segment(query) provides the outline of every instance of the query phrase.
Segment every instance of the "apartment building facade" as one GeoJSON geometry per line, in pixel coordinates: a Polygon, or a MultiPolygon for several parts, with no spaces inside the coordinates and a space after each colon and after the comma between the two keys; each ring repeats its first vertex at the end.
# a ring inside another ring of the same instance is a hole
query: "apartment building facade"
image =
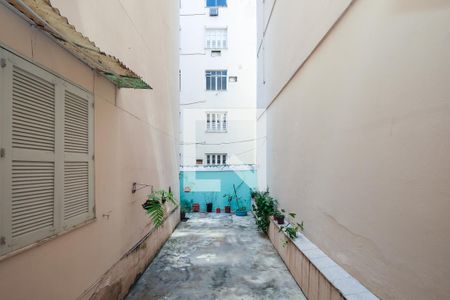
{"type": "Polygon", "coordinates": [[[255,165],[255,120],[254,111],[256,104],[256,58],[254,49],[256,44],[256,1],[248,0],[241,1],[233,0],[180,0],[180,88],[181,134],[181,160],[183,166],[255,165]]]}
{"type": "MultiPolygon", "coordinates": [[[[224,209],[227,201],[223,198],[224,194],[234,193],[234,186],[238,195],[246,201],[246,205],[250,210],[249,189],[255,187],[256,176],[254,166],[256,158],[256,120],[255,116],[256,94],[256,7],[255,0],[180,0],[180,125],[181,187],[182,191],[181,199],[187,206],[191,203],[199,203],[204,211],[205,200],[213,203],[214,208],[224,209]]],[[[233,203],[232,208],[237,209],[233,203]]]]}
{"type": "Polygon", "coordinates": [[[175,206],[168,207],[168,216],[163,227],[157,231],[141,206],[152,185],[156,189],[171,189],[178,196],[178,108],[178,5],[172,1],[161,0],[133,2],[102,0],[93,5],[90,1],[25,0],[21,1],[0,1],[0,295],[1,299],[122,299],[138,274],[142,272],[179,222],[179,209],[175,206]],[[132,192],[133,182],[148,185],[148,189],[132,192]]]}
{"type": "Polygon", "coordinates": [[[268,187],[283,208],[296,213],[305,225],[305,234],[319,249],[309,250],[324,258],[299,266],[297,262],[307,251],[291,248],[285,252],[285,261],[310,299],[328,299],[330,287],[340,285],[340,290],[349,293],[348,299],[376,299],[367,292],[356,294],[364,290],[357,281],[381,299],[446,299],[450,293],[449,273],[450,269],[450,200],[450,84],[450,5],[449,1],[389,0],[288,1],[258,0],[258,135],[267,135],[267,141],[258,143],[257,163],[260,189],[268,187]],[[345,285],[346,279],[336,280],[337,273],[356,278],[345,285]],[[324,280],[323,274],[328,274],[329,281],[324,280]],[[332,267],[331,259],[339,265],[332,267]]]}

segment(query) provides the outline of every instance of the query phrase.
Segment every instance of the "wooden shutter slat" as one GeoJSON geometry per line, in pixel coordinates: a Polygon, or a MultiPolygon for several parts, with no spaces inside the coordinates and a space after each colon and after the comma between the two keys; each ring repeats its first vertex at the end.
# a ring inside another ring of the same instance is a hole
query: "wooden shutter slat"
{"type": "Polygon", "coordinates": [[[70,92],[66,91],[65,98],[65,115],[64,119],[65,123],[64,130],[64,138],[65,152],[80,153],[88,154],[89,148],[89,101],[70,92]]]}
{"type": "Polygon", "coordinates": [[[12,236],[17,237],[24,234],[44,228],[53,226],[54,202],[54,162],[49,162],[13,161],[12,166],[12,185],[11,189],[12,197],[12,236]],[[15,181],[19,178],[19,182],[15,181]]]}
{"type": "Polygon", "coordinates": [[[26,72],[14,66],[13,74],[12,117],[12,144],[13,148],[19,148],[49,151],[54,151],[55,114],[54,109],[55,88],[53,84],[26,72]]]}
{"type": "Polygon", "coordinates": [[[2,196],[6,196],[5,205],[1,207],[4,226],[0,230],[0,235],[6,237],[6,243],[0,250],[1,255],[28,245],[72,227],[94,217],[92,178],[93,157],[92,146],[93,107],[91,95],[83,90],[29,62],[13,54],[0,49],[0,56],[5,57],[12,63],[2,70],[5,77],[0,79],[3,90],[0,106],[0,112],[5,112],[7,118],[1,118],[5,136],[0,138],[7,141],[6,145],[5,171],[8,177],[2,196]]]}
{"type": "Polygon", "coordinates": [[[54,84],[16,66],[13,66],[12,75],[12,129],[11,136],[12,148],[30,150],[23,160],[13,160],[11,164],[11,237],[15,239],[46,228],[52,228],[54,224],[54,198],[55,165],[54,161],[34,161],[38,154],[48,152],[52,154],[55,150],[55,88],[54,84]]]}
{"type": "MultiPolygon", "coordinates": [[[[86,161],[78,161],[76,162],[70,161],[65,163],[64,180],[64,219],[66,220],[89,212],[89,163],[86,161]]],[[[71,137],[66,136],[65,140],[71,137]]],[[[74,150],[73,146],[70,150],[74,150]]]]}

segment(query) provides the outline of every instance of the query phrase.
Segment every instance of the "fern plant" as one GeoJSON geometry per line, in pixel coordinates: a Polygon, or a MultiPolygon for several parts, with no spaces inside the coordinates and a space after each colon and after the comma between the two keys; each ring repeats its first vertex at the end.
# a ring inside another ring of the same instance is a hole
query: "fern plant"
{"type": "Polygon", "coordinates": [[[151,193],[147,196],[147,200],[142,206],[146,211],[155,227],[156,228],[160,228],[163,224],[166,213],[166,209],[165,205],[168,201],[174,204],[178,204],[177,203],[172,192],[168,192],[163,190],[159,190],[151,193]]]}

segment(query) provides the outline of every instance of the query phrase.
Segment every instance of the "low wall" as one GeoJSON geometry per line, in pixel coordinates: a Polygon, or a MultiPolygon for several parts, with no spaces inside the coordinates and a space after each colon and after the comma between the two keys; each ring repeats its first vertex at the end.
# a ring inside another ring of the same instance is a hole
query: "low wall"
{"type": "Polygon", "coordinates": [[[368,290],[349,274],[332,260],[315,245],[306,238],[303,234],[299,233],[295,240],[290,240],[284,233],[279,231],[279,226],[272,220],[269,227],[268,236],[294,278],[302,290],[309,300],[338,300],[345,299],[374,300],[378,298],[368,290]],[[284,242],[288,239],[287,243],[284,242]]]}

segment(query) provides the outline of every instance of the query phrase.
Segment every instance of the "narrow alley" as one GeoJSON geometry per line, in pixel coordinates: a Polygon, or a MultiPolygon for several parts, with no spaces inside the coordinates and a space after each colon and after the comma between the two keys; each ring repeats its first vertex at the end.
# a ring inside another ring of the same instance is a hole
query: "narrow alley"
{"type": "Polygon", "coordinates": [[[191,214],[191,218],[186,222],[181,223],[148,268],[130,291],[127,300],[148,299],[298,299],[306,299],[279,256],[268,238],[257,230],[253,217],[239,217],[228,214],[205,214],[191,214]]]}
{"type": "Polygon", "coordinates": [[[450,0],[95,0],[0,0],[0,300],[176,300],[305,300],[447,300],[450,296],[450,0]]]}

